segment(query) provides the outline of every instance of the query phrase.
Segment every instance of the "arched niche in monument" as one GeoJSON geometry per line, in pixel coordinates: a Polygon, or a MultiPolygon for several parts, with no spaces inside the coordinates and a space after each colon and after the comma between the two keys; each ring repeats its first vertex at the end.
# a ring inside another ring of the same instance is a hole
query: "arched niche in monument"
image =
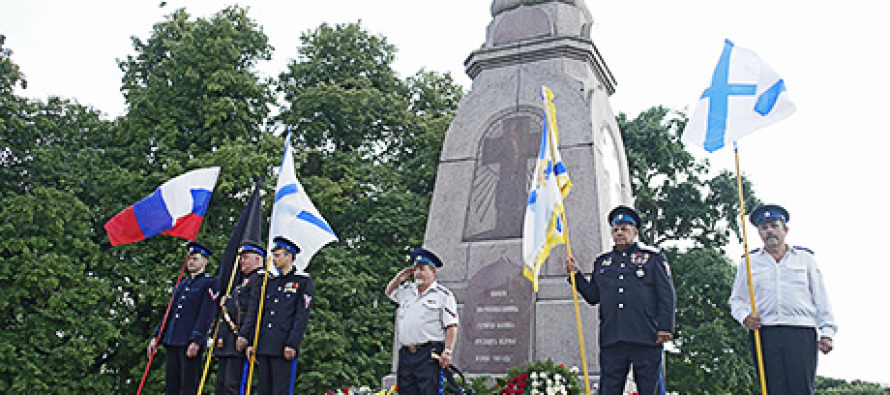
{"type": "Polygon", "coordinates": [[[478,143],[475,161],[475,166],[463,236],[463,241],[468,242],[521,238],[530,176],[534,168],[535,159],[538,153],[543,123],[540,109],[529,106],[521,106],[495,116],[493,121],[488,124],[478,143]]]}

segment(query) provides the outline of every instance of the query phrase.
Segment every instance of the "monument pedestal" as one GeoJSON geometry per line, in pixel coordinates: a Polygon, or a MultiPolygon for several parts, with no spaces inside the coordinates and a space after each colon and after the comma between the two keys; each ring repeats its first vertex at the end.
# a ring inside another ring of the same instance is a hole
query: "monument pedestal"
{"type": "MultiPolygon", "coordinates": [[[[502,376],[508,368],[548,358],[559,364],[583,370],[571,290],[564,268],[565,247],[556,246],[542,267],[537,295],[522,273],[522,230],[525,210],[543,126],[542,85],[553,90],[560,152],[573,186],[564,203],[568,233],[574,256],[585,273],[590,272],[594,258],[611,245],[605,215],[614,205],[631,203],[630,184],[621,135],[607,98],[615,91],[614,79],[589,36],[592,19],[582,0],[493,0],[492,9],[493,19],[487,30],[485,45],[470,55],[464,64],[473,82],[445,136],[423,245],[436,253],[446,265],[438,272],[438,280],[456,294],[461,322],[454,362],[466,375],[502,376]]],[[[598,311],[579,298],[588,372],[592,379],[598,378],[598,311]]],[[[383,381],[391,385],[394,374],[383,381]]],[[[394,353],[393,373],[397,366],[394,353]]]]}

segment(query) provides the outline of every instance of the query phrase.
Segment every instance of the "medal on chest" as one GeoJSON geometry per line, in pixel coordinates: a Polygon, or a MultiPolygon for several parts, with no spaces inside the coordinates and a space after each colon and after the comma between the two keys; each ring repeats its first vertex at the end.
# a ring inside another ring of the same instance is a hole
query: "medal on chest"
{"type": "Polygon", "coordinates": [[[283,292],[288,293],[296,293],[299,287],[299,283],[295,282],[289,282],[284,285],[284,287],[283,292]]]}

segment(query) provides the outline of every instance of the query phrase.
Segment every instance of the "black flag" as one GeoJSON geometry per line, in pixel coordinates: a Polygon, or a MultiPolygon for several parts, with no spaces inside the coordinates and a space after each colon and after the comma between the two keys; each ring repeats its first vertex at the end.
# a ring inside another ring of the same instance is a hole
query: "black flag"
{"type": "Polygon", "coordinates": [[[238,269],[234,267],[238,252],[242,242],[248,240],[261,243],[261,202],[259,194],[260,182],[258,181],[231,234],[228,243],[222,256],[217,274],[220,295],[226,295],[233,271],[238,269]]]}

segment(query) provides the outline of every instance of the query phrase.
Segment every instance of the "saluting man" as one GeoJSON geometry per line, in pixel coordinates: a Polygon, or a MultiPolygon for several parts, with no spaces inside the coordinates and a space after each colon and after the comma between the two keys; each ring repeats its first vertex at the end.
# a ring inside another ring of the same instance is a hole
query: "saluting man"
{"type": "Polygon", "coordinates": [[[299,273],[293,264],[295,256],[301,251],[296,244],[284,237],[276,236],[273,240],[273,263],[279,274],[268,279],[264,299],[260,331],[256,351],[248,342],[254,336],[259,306],[258,300],[252,304],[245,322],[239,332],[238,347],[247,347],[247,357],[256,354],[258,378],[257,394],[262,395],[274,395],[293,393],[300,346],[307,327],[314,288],[312,279],[306,273],[299,273]]]}
{"type": "Polygon", "coordinates": [[[396,322],[399,347],[397,377],[397,386],[400,394],[409,395],[439,395],[441,387],[441,370],[451,364],[459,324],[456,301],[453,294],[448,289],[436,282],[436,271],[443,266],[441,260],[430,250],[418,248],[411,252],[412,265],[401,270],[392,278],[385,289],[385,295],[399,305],[396,322]],[[438,362],[430,356],[434,352],[441,356],[438,362]],[[413,277],[414,282],[402,283],[413,277]]]}
{"type": "Polygon", "coordinates": [[[770,204],[760,206],[750,213],[750,221],[755,225],[765,247],[749,253],[752,281],[756,292],[754,296],[758,315],[752,314],[747,278],[747,271],[744,260],[739,264],[733,290],[729,300],[732,316],[751,331],[752,351],[756,367],[757,357],[754,347],[754,330],[760,331],[767,392],[771,394],[814,394],[818,351],[828,354],[833,348],[833,338],[837,328],[822,277],[812,251],[802,247],[791,247],[785,242],[790,216],[787,210],[778,205],[770,204]]]}
{"type": "MultiPolygon", "coordinates": [[[[239,261],[240,273],[236,278],[236,282],[228,295],[220,298],[220,312],[222,320],[220,324],[214,354],[218,359],[218,368],[216,384],[216,395],[239,395],[242,387],[243,371],[245,359],[244,352],[247,344],[242,344],[241,348],[236,348],[236,337],[246,318],[250,305],[257,301],[261,292],[264,272],[262,268],[266,254],[263,248],[259,243],[252,241],[245,241],[240,247],[241,252],[239,261]]],[[[228,279],[222,279],[222,283],[227,285],[228,279]]]]}
{"type": "MultiPolygon", "coordinates": [[[[193,395],[197,393],[201,371],[201,360],[200,356],[206,342],[206,338],[214,310],[214,305],[217,294],[214,289],[216,278],[204,272],[212,251],[197,242],[189,242],[187,246],[188,254],[186,266],[189,275],[181,280],[174,292],[172,305],[168,315],[161,341],[167,350],[166,359],[166,393],[172,395],[193,395]]],[[[150,356],[157,351],[156,338],[161,327],[159,323],[146,350],[150,356]]]]}
{"type": "Polygon", "coordinates": [[[623,395],[629,367],[633,366],[634,379],[640,395],[655,395],[663,383],[660,373],[662,364],[663,343],[672,339],[675,319],[675,292],[666,258],[659,250],[635,242],[642,220],[635,210],[626,206],[618,206],[609,213],[607,219],[610,224],[614,248],[596,258],[590,280],[585,279],[574,259],[569,258],[566,263],[566,271],[575,277],[577,290],[587,302],[593,305],[599,304],[600,336],[601,395],[623,395]]]}

